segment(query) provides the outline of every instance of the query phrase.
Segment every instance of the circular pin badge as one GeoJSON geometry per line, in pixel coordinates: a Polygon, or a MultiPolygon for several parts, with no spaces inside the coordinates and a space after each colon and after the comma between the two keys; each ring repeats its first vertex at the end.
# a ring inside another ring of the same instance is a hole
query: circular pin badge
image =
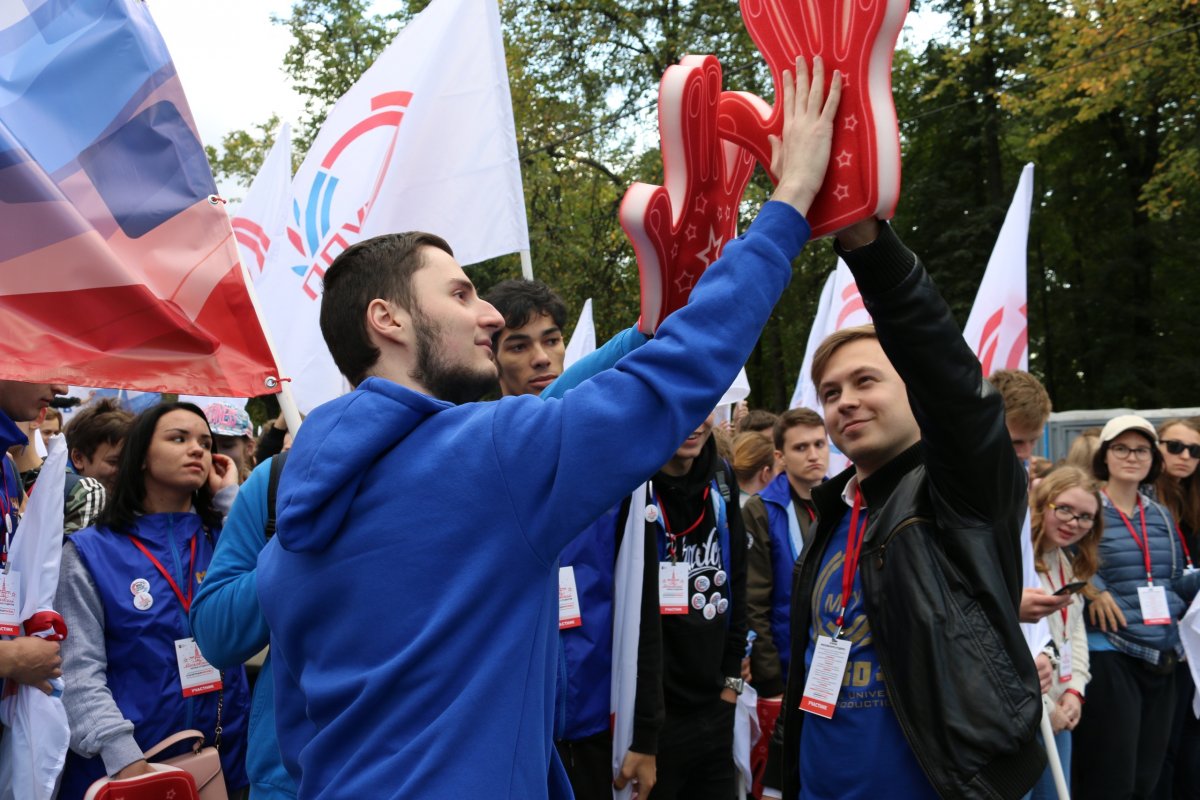
{"type": "Polygon", "coordinates": [[[691,599],[691,604],[694,609],[700,610],[705,606],[707,601],[705,595],[696,592],[691,599]]]}
{"type": "Polygon", "coordinates": [[[720,599],[716,605],[718,613],[723,614],[727,611],[729,604],[728,600],[724,599],[720,599]]]}
{"type": "Polygon", "coordinates": [[[644,514],[645,520],[651,524],[656,523],[659,517],[659,511],[656,505],[650,504],[646,506],[644,514]]]}
{"type": "Polygon", "coordinates": [[[713,594],[711,598],[711,603],[718,604],[724,599],[721,593],[718,592],[713,594]]]}
{"type": "Polygon", "coordinates": [[[727,579],[726,573],[722,570],[718,570],[714,577],[714,583],[718,588],[724,585],[727,579]]]}
{"type": "Polygon", "coordinates": [[[716,606],[712,604],[704,605],[703,615],[706,620],[713,620],[717,614],[717,610],[716,606]]]}
{"type": "Polygon", "coordinates": [[[695,578],[695,588],[701,592],[707,591],[710,587],[710,581],[708,577],[701,575],[695,578]]]}
{"type": "Polygon", "coordinates": [[[133,604],[138,610],[145,611],[151,608],[153,604],[153,597],[147,592],[142,592],[134,596],[133,604]]]}
{"type": "Polygon", "coordinates": [[[147,579],[139,578],[133,581],[130,586],[130,590],[132,595],[136,596],[140,594],[149,592],[150,585],[147,579]]]}

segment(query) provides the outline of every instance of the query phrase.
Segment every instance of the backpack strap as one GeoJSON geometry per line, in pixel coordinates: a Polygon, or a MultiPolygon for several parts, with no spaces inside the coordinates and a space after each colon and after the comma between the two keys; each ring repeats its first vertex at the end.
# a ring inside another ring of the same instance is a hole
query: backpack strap
{"type": "Polygon", "coordinates": [[[731,501],[731,491],[726,471],[730,469],[728,462],[721,458],[720,465],[716,471],[714,477],[721,495],[727,503],[731,501]]]}
{"type": "Polygon", "coordinates": [[[267,520],[264,530],[268,542],[276,530],[276,501],[279,483],[288,452],[284,451],[274,456],[271,463],[269,474],[267,490],[267,520]]]}

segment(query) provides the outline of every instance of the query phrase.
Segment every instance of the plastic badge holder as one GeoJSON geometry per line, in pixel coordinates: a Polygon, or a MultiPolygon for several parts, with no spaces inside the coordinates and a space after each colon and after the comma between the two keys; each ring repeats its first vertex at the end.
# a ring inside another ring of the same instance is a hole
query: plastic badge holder
{"type": "Polygon", "coordinates": [[[717,259],[726,243],[737,235],[738,205],[755,167],[753,156],[741,147],[719,139],[717,121],[722,85],[721,63],[714,56],[689,56],[667,70],[660,84],[658,114],[665,187],[635,182],[626,192],[619,211],[619,220],[636,253],[641,283],[641,317],[638,329],[651,334],[668,314],[686,304],[690,291],[709,264],[717,259]]]}
{"type": "Polygon", "coordinates": [[[742,17],[752,38],[768,64],[775,86],[775,107],[749,92],[723,92],[720,109],[720,135],[750,150],[769,173],[771,152],[768,136],[782,133],[782,71],[795,71],[796,56],[803,55],[811,67],[814,55],[823,57],[827,87],[835,68],[843,73],[843,90],[835,125],[829,168],[824,183],[807,216],[815,239],[872,216],[887,220],[893,215],[900,191],[900,139],[891,88],[892,55],[908,9],[908,0],[740,0],[742,17]]]}

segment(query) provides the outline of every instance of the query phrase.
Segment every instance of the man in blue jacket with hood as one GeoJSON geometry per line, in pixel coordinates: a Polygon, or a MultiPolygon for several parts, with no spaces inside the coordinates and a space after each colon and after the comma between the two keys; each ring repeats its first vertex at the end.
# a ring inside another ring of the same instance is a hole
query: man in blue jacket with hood
{"type": "Polygon", "coordinates": [[[349,248],[328,268],[320,324],[336,364],[357,389],[313,411],[296,441],[280,485],[278,533],[260,554],[258,591],[271,634],[278,732],[285,765],[299,781],[299,797],[447,798],[568,798],[572,795],[552,741],[558,621],[558,555],[578,532],[661,466],[714,406],[748,356],[790,277],[790,265],[810,234],[804,217],[825,175],[840,83],[835,74],[828,103],[823,102],[824,75],[817,66],[810,91],[806,75],[785,77],[783,135],[776,143],[777,190],[750,227],[698,281],[690,303],[667,319],[648,344],[556,401],[524,396],[472,403],[497,382],[490,341],[504,319],[479,297],[444,241],[427,234],[384,235],[349,248]]]}

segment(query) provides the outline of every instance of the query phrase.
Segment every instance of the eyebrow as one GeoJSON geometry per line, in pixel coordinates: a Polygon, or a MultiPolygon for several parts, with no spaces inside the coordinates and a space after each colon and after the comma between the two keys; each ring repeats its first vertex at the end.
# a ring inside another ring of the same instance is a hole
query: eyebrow
{"type": "MultiPolygon", "coordinates": [[[[847,374],[846,378],[851,379],[867,372],[879,374],[880,370],[878,368],[867,365],[863,365],[855,369],[847,374]]],[[[818,388],[818,392],[821,393],[828,387],[837,385],[832,381],[823,381],[818,388]]]]}

